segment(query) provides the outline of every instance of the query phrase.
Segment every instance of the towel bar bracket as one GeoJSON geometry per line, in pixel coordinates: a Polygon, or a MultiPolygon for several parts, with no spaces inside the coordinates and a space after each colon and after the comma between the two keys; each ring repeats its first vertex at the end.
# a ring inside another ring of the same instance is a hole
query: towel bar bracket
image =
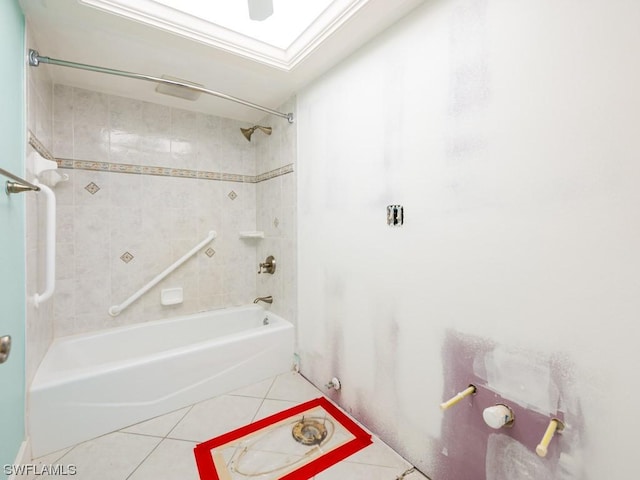
{"type": "Polygon", "coordinates": [[[11,180],[6,181],[5,187],[5,191],[7,195],[29,191],[40,191],[40,187],[33,184],[23,179],[4,169],[0,168],[0,174],[10,179],[11,180]]]}
{"type": "Polygon", "coordinates": [[[8,195],[25,192],[30,191],[39,191],[40,188],[27,185],[18,182],[14,182],[7,179],[5,187],[5,193],[8,195]]]}

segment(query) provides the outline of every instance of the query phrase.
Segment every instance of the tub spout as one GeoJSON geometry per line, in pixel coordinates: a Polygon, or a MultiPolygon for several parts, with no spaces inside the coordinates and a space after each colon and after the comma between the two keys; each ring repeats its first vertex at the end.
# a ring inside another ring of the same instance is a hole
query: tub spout
{"type": "Polygon", "coordinates": [[[258,297],[252,302],[255,304],[256,304],[261,301],[266,303],[271,304],[273,303],[273,297],[271,296],[266,296],[264,297],[258,297]]]}

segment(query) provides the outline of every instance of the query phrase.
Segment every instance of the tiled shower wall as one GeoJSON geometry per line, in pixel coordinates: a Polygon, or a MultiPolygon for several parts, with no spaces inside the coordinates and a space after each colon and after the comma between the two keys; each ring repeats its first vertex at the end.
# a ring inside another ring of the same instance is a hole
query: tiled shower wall
{"type": "MultiPolygon", "coordinates": [[[[263,274],[258,277],[257,291],[259,296],[271,295],[275,299],[270,309],[295,323],[297,317],[296,298],[296,174],[294,168],[297,150],[296,135],[296,124],[290,125],[285,121],[270,116],[261,120],[261,124],[272,126],[272,135],[267,137],[258,132],[254,134],[257,150],[256,160],[258,172],[271,172],[290,165],[291,173],[266,179],[256,184],[257,192],[257,229],[265,232],[265,239],[259,241],[257,247],[258,260],[262,262],[270,255],[275,256],[277,269],[274,275],[263,274]]],[[[278,107],[278,111],[297,113],[294,99],[278,107]]]]}
{"type": "Polygon", "coordinates": [[[70,182],[58,184],[58,267],[55,306],[55,335],[59,336],[251,302],[256,295],[257,258],[255,240],[240,240],[239,231],[256,230],[256,181],[260,178],[256,169],[256,142],[247,142],[238,128],[248,126],[241,122],[56,84],[54,91],[54,155],[69,167],[70,182]],[[108,315],[108,307],[121,303],[138,289],[198,243],[211,229],[218,233],[209,250],[205,248],[117,317],[108,315]],[[161,306],[160,289],[181,286],[184,290],[184,303],[173,306],[161,306]]]}
{"type": "MultiPolygon", "coordinates": [[[[26,311],[26,384],[29,385],[53,337],[53,301],[45,302],[36,309],[31,299],[35,293],[42,293],[44,289],[45,214],[45,206],[42,194],[28,193],[26,197],[26,290],[27,294],[26,311]]],[[[27,76],[27,127],[32,134],[37,137],[43,146],[50,150],[52,146],[52,136],[53,84],[46,69],[27,68],[26,72],[27,76]]],[[[31,34],[31,29],[27,23],[27,47],[37,49],[31,34]]],[[[27,160],[27,178],[31,180],[31,163],[27,160]]],[[[26,152],[28,157],[35,151],[28,145],[26,152]]]]}

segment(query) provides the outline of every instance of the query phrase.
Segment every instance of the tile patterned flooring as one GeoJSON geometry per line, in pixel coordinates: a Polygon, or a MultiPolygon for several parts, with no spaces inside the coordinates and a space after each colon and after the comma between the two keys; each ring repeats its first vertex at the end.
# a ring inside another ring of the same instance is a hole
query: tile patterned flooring
{"type": "MultiPolygon", "coordinates": [[[[323,394],[299,374],[287,373],[230,393],[209,399],[191,406],[117,431],[34,460],[30,463],[38,465],[75,465],[78,474],[64,477],[82,480],[153,480],[166,479],[199,480],[193,453],[194,446],[213,437],[322,395],[323,394]]],[[[396,480],[402,478],[409,480],[429,480],[416,471],[404,474],[413,467],[395,452],[374,436],[374,443],[314,477],[315,480],[396,480]]],[[[64,478],[60,476],[34,475],[15,477],[21,480],[36,480],[44,478],[64,478]]]]}

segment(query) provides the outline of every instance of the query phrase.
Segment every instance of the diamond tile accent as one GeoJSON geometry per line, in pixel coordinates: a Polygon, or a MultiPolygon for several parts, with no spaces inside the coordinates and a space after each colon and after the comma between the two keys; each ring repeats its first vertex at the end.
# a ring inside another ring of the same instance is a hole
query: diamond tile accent
{"type": "Polygon", "coordinates": [[[278,218],[276,216],[273,221],[273,226],[277,228],[278,227],[280,222],[278,218]]]}
{"type": "Polygon", "coordinates": [[[237,197],[237,193],[232,190],[228,195],[228,196],[231,200],[235,200],[237,197]]]}
{"type": "Polygon", "coordinates": [[[127,251],[128,252],[126,252],[120,256],[120,258],[123,262],[128,263],[135,258],[134,257],[132,254],[127,251]]]}
{"type": "Polygon", "coordinates": [[[93,195],[93,194],[97,193],[100,189],[100,187],[96,184],[93,182],[92,182],[85,186],[85,190],[86,190],[93,195]]]}
{"type": "Polygon", "coordinates": [[[213,248],[209,247],[206,251],[205,249],[205,254],[210,257],[211,257],[215,254],[215,250],[213,248]]]}

